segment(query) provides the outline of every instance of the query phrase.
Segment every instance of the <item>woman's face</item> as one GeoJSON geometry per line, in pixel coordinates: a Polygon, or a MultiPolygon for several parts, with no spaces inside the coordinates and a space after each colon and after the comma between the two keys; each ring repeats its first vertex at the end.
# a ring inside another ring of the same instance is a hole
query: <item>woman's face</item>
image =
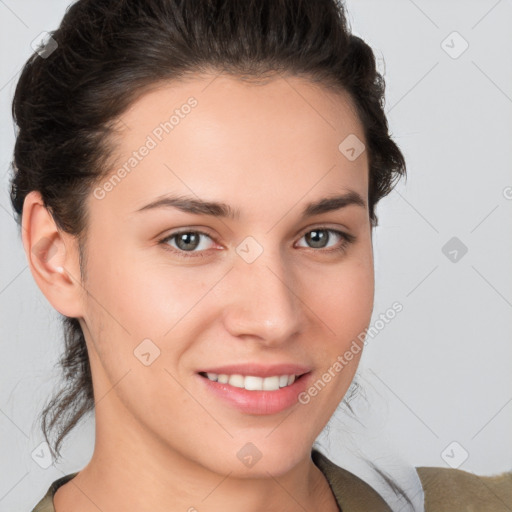
{"type": "Polygon", "coordinates": [[[248,84],[228,77],[209,75],[163,86],[139,98],[122,117],[112,173],[92,190],[88,203],[87,273],[81,323],[86,334],[96,397],[97,443],[114,443],[123,454],[129,445],[132,459],[147,460],[150,453],[192,462],[219,473],[245,476],[280,475],[308,456],[313,443],[344,396],[352,380],[362,352],[361,334],[370,323],[374,291],[372,242],[368,208],[368,162],[362,127],[347,99],[296,77],[278,78],[263,85],[248,84]],[[348,200],[330,204],[325,200],[346,195],[348,200]],[[208,379],[204,372],[221,375],[219,383],[208,379]],[[304,375],[287,387],[288,375],[304,375]],[[198,206],[204,202],[221,203],[226,207],[198,206]]]}

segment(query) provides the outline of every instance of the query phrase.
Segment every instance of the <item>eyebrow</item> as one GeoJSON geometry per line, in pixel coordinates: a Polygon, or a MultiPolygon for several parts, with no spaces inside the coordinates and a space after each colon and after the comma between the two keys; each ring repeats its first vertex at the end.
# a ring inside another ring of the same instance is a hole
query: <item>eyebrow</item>
{"type": "MultiPolygon", "coordinates": [[[[140,212],[161,208],[175,208],[187,213],[205,215],[236,220],[240,217],[240,210],[232,207],[226,203],[211,201],[207,201],[188,196],[180,196],[166,195],[155,200],[135,211],[140,212]]],[[[352,191],[348,191],[347,193],[330,197],[323,198],[313,202],[308,203],[303,209],[301,215],[301,219],[341,209],[351,205],[355,205],[366,209],[366,203],[359,193],[352,191]]]]}

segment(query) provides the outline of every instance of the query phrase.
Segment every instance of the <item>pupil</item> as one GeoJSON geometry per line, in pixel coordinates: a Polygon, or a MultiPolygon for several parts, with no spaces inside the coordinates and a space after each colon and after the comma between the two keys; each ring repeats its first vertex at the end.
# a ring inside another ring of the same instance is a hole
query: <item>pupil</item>
{"type": "Polygon", "coordinates": [[[196,248],[198,244],[199,238],[198,234],[194,233],[183,233],[178,236],[177,240],[177,244],[179,248],[184,250],[196,248]],[[192,244],[192,247],[188,246],[188,248],[186,244],[192,244]],[[180,242],[184,241],[185,245],[180,242]]]}
{"type": "Polygon", "coordinates": [[[312,243],[313,247],[322,247],[324,246],[327,239],[326,230],[313,230],[307,235],[306,235],[308,239],[308,243],[312,243]]]}

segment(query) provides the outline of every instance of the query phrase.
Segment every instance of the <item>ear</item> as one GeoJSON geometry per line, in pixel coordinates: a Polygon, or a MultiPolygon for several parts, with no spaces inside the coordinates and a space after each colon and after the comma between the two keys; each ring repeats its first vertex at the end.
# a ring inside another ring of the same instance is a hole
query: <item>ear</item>
{"type": "Polygon", "coordinates": [[[62,314],[69,317],[79,318],[83,316],[82,297],[84,291],[81,283],[78,252],[78,244],[75,237],[66,233],[59,229],[50,213],[45,206],[40,193],[32,190],[25,198],[22,216],[22,241],[31,272],[39,288],[53,307],[62,314]]]}

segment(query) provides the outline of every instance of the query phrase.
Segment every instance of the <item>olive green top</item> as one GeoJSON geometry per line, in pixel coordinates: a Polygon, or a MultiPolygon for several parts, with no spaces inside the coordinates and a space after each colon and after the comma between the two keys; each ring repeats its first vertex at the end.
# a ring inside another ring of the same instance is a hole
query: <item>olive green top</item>
{"type": "MultiPolygon", "coordinates": [[[[512,512],[512,471],[496,476],[480,476],[456,469],[437,467],[418,467],[416,470],[423,486],[425,498],[425,512],[512,512]]],[[[355,475],[344,469],[339,467],[318,451],[312,449],[312,460],[325,476],[331,488],[341,512],[390,512],[391,510],[382,497],[369,485],[355,475]]],[[[31,512],[54,512],[53,497],[57,489],[79,473],[75,472],[62,477],[53,482],[45,495],[31,512]]]]}

